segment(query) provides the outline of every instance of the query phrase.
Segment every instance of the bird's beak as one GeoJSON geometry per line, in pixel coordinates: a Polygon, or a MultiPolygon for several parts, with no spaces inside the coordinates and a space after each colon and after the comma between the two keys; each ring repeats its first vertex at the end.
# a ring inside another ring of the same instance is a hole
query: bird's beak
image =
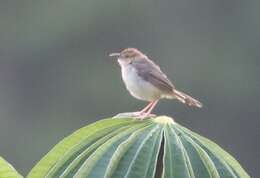
{"type": "Polygon", "coordinates": [[[109,54],[110,57],[119,56],[120,56],[120,53],[113,53],[109,54]]]}

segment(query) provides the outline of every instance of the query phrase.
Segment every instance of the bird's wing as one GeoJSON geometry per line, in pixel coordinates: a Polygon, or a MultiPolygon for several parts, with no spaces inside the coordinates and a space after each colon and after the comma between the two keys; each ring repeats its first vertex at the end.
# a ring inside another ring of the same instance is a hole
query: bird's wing
{"type": "Polygon", "coordinates": [[[132,63],[137,70],[139,76],[142,77],[145,81],[149,82],[159,89],[167,93],[172,93],[174,89],[174,85],[172,83],[167,77],[154,62],[148,59],[142,59],[144,60],[139,60],[135,62],[132,63]]]}

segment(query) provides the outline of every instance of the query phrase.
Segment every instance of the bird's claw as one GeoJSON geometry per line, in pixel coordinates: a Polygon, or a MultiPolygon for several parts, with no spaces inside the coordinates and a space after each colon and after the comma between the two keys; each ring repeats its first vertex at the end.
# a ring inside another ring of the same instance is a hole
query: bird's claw
{"type": "Polygon", "coordinates": [[[150,114],[144,113],[140,115],[135,117],[135,119],[142,120],[140,121],[147,119],[152,118],[150,117],[154,117],[157,115],[153,114],[150,114]]]}
{"type": "Polygon", "coordinates": [[[146,119],[157,116],[154,114],[145,113],[139,112],[131,112],[129,113],[121,113],[113,117],[114,118],[128,118],[130,117],[138,120],[142,120],[146,119]]]}

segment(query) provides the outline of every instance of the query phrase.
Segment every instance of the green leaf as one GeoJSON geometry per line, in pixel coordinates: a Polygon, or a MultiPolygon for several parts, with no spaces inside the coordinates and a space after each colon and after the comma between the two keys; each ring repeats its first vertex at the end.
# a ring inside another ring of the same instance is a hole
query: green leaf
{"type": "Polygon", "coordinates": [[[203,137],[196,133],[191,131],[188,129],[178,124],[177,123],[178,128],[179,128],[185,132],[185,133],[198,142],[198,144],[203,145],[204,149],[208,152],[212,152],[211,153],[212,158],[214,155],[218,160],[219,161],[223,163],[227,170],[228,169],[231,173],[234,177],[235,177],[234,174],[238,177],[244,178],[248,178],[250,177],[245,171],[235,158],[232,157],[229,153],[224,150],[219,146],[215,143],[204,137],[203,137]],[[231,172],[236,172],[234,173],[231,172]]]}
{"type": "Polygon", "coordinates": [[[188,178],[195,177],[190,173],[189,168],[187,161],[185,157],[185,151],[179,137],[174,130],[167,126],[165,129],[165,150],[164,161],[165,169],[163,177],[177,177],[188,178]]]}
{"type": "Polygon", "coordinates": [[[154,178],[156,173],[157,178],[240,178],[245,178],[249,177],[235,159],[214,143],[174,122],[171,118],[164,116],[154,118],[141,121],[129,118],[113,119],[108,119],[102,120],[80,129],[57,144],[29,173],[28,178],[54,178],[52,177],[68,178],[72,177],[79,178],[154,178]],[[163,171],[155,170],[160,167],[163,171]]]}
{"type": "Polygon", "coordinates": [[[107,178],[111,178],[111,177],[115,178],[122,177],[126,174],[128,168],[133,160],[133,156],[137,151],[137,150],[142,142],[143,143],[146,137],[147,137],[147,133],[150,132],[153,127],[149,126],[139,130],[135,132],[126,140],[121,144],[120,144],[115,152],[115,153],[111,158],[104,177],[107,178]]]}
{"type": "Polygon", "coordinates": [[[75,132],[70,136],[64,139],[58,144],[38,163],[31,171],[28,176],[29,178],[42,177],[52,177],[58,169],[63,168],[72,160],[86,148],[90,145],[96,140],[110,133],[117,128],[123,127],[137,122],[131,119],[123,119],[115,121],[114,119],[105,119],[92,124],[87,126],[75,132]],[[59,164],[62,163],[62,165],[59,164]]]}
{"type": "Polygon", "coordinates": [[[12,165],[7,162],[1,157],[0,158],[0,178],[22,178],[22,176],[14,169],[12,165]]]}
{"type": "Polygon", "coordinates": [[[105,173],[106,168],[109,162],[109,161],[115,152],[117,147],[122,143],[136,130],[140,129],[140,126],[144,126],[139,124],[139,125],[134,126],[127,129],[118,134],[106,142],[97,149],[81,166],[75,175],[77,177],[88,177],[90,178],[103,177],[105,173]]]}
{"type": "Polygon", "coordinates": [[[142,142],[139,146],[134,155],[132,155],[133,158],[125,174],[125,178],[134,178],[138,177],[147,178],[153,177],[154,173],[155,173],[154,169],[156,166],[156,161],[158,152],[159,153],[160,146],[161,140],[161,135],[162,137],[161,130],[162,130],[160,126],[156,126],[153,130],[146,134],[146,136],[142,142]],[[157,154],[153,154],[156,152],[157,154]]]}

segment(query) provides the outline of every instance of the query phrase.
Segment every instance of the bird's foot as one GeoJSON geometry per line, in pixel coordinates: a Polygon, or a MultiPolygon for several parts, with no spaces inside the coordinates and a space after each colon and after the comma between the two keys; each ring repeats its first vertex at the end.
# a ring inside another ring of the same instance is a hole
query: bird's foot
{"type": "Polygon", "coordinates": [[[150,119],[148,118],[156,117],[156,115],[154,114],[147,113],[143,113],[135,117],[136,119],[141,120],[150,119]]]}
{"type": "Polygon", "coordinates": [[[141,115],[140,114],[139,112],[127,112],[125,113],[120,113],[113,117],[114,118],[135,118],[141,115]]]}
{"type": "Polygon", "coordinates": [[[139,112],[134,112],[122,113],[118,114],[112,118],[128,118],[130,117],[138,120],[142,120],[146,119],[157,116],[155,114],[151,114],[138,111],[139,112]]]}

